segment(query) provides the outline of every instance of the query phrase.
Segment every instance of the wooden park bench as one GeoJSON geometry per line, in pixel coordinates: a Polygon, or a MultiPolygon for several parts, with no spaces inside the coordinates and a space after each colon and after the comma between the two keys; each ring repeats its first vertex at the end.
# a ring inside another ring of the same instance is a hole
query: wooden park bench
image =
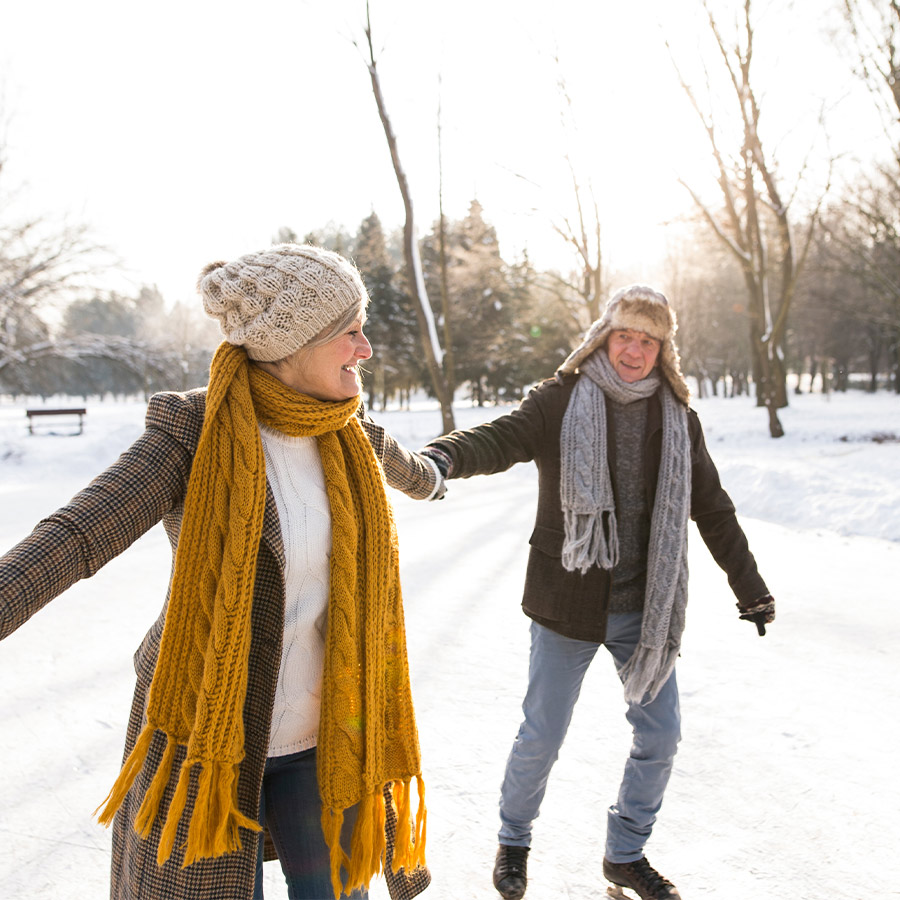
{"type": "MultiPolygon", "coordinates": [[[[37,408],[33,409],[26,409],[26,415],[28,418],[28,428],[29,434],[34,434],[33,426],[35,417],[54,416],[52,417],[70,416],[78,415],[78,431],[73,433],[80,435],[83,431],[83,418],[86,413],[86,408],[37,408]]],[[[74,432],[67,432],[71,434],[74,432]]]]}

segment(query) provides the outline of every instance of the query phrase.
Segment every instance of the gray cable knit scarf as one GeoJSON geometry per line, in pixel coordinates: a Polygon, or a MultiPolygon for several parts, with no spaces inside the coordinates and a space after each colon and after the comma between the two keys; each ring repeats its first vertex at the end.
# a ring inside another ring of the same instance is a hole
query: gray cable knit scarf
{"type": "Polygon", "coordinates": [[[624,683],[626,701],[639,702],[649,693],[649,700],[654,699],[675,667],[684,627],[687,596],[687,529],[690,510],[691,476],[690,443],[686,410],[655,370],[648,377],[629,385],[616,374],[605,351],[600,349],[580,363],[580,376],[570,398],[561,428],[561,501],[566,530],[561,562],[567,570],[586,573],[594,564],[611,571],[619,560],[614,497],[608,463],[606,397],[624,405],[648,397],[660,389],[662,405],[662,452],[648,546],[646,588],[640,641],[634,653],[619,673],[624,683]]]}

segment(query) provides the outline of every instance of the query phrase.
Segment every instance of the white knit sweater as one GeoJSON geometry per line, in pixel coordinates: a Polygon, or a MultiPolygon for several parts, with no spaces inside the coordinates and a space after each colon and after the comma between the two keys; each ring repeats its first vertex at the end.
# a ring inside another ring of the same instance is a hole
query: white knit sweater
{"type": "Polygon", "coordinates": [[[285,626],[280,667],[270,732],[268,756],[282,756],[310,748],[316,745],[320,711],[325,637],[330,583],[331,515],[317,442],[314,437],[291,437],[264,426],[260,426],[267,474],[278,510],[285,551],[285,626]]]}

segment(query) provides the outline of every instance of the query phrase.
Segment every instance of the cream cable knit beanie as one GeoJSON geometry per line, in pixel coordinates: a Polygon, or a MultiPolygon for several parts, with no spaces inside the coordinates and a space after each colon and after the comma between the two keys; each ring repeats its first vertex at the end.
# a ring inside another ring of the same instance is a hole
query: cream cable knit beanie
{"type": "Polygon", "coordinates": [[[611,332],[620,329],[629,329],[643,332],[660,341],[661,345],[658,361],[660,372],[669,384],[678,399],[687,406],[690,400],[690,389],[680,367],[680,358],[674,338],[677,328],[677,320],[674,310],[662,293],[644,285],[632,285],[619,291],[608,301],[602,316],[591,325],[580,345],[570,354],[557,371],[561,374],[573,374],[585,359],[598,348],[604,347],[611,332]]]}
{"type": "Polygon", "coordinates": [[[200,274],[197,286],[206,313],[218,320],[226,342],[245,348],[251,360],[278,361],[290,355],[355,306],[362,305],[368,295],[359,272],[354,265],[337,253],[313,246],[286,243],[273,246],[260,252],[245,255],[231,262],[217,262],[207,265],[200,274]]]}

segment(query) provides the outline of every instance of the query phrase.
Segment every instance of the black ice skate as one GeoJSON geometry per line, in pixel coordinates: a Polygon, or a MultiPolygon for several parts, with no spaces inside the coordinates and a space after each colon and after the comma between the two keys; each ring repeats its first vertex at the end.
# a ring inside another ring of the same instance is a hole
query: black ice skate
{"type": "Polygon", "coordinates": [[[632,900],[633,895],[624,892],[622,888],[627,888],[642,900],[681,900],[680,894],[673,884],[658,873],[649,863],[646,858],[643,857],[637,861],[619,864],[603,859],[603,876],[612,883],[607,889],[608,896],[622,900],[632,900]]]}
{"type": "Polygon", "coordinates": [[[520,900],[525,894],[527,883],[527,858],[530,848],[500,844],[498,848],[493,875],[493,884],[504,900],[520,900]]]}

